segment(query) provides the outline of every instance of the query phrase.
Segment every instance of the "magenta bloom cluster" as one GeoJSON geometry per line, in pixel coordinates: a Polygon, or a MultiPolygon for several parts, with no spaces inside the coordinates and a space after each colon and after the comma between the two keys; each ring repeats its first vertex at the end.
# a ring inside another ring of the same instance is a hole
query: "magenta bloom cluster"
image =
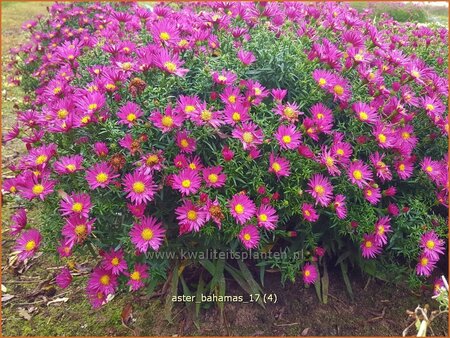
{"type": "MultiPolygon", "coordinates": [[[[49,17],[23,25],[31,40],[13,51],[9,81],[32,89],[17,112],[17,122],[3,137],[4,142],[20,139],[28,151],[10,168],[16,175],[3,181],[4,192],[20,197],[30,209],[40,201],[59,215],[50,214],[55,224],[47,224],[61,260],[69,259],[75,250],[94,250],[101,257],[89,278],[86,291],[94,307],[99,307],[122,286],[134,291],[140,289],[152,276],[149,253],[186,245],[190,249],[211,241],[245,250],[257,250],[288,242],[302,241],[298,247],[316,254],[307,256],[298,273],[308,285],[319,277],[318,258],[328,252],[323,224],[335,236],[350,238],[366,260],[377,256],[388,246],[391,237],[419,256],[416,274],[429,276],[444,251],[443,212],[448,207],[447,120],[447,29],[398,23],[385,17],[376,23],[364,13],[336,3],[209,2],[205,3],[160,4],[145,8],[135,3],[55,4],[49,8],[49,17]],[[410,247],[402,240],[416,241],[410,247]]],[[[42,234],[36,229],[29,229],[26,210],[21,207],[11,219],[10,234],[18,236],[16,249],[21,260],[31,258],[41,244],[42,234]]],[[[73,280],[67,267],[58,275],[57,284],[64,288],[73,280]]]]}

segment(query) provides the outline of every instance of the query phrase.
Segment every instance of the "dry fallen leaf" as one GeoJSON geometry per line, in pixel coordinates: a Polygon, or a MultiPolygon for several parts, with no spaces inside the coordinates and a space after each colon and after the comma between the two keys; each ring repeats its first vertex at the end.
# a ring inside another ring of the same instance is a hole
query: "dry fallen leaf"
{"type": "Polygon", "coordinates": [[[127,326],[129,325],[133,318],[133,307],[131,303],[127,303],[123,308],[121,315],[121,317],[123,325],[127,326]]]}
{"type": "Polygon", "coordinates": [[[49,306],[51,304],[55,303],[59,303],[64,302],[64,303],[68,301],[70,299],[67,297],[63,297],[61,298],[57,298],[48,302],[47,301],[47,306],[49,306]]]}
{"type": "Polygon", "coordinates": [[[310,329],[308,326],[307,328],[306,328],[301,332],[301,336],[307,336],[310,329]]]}
{"type": "Polygon", "coordinates": [[[2,303],[5,302],[9,301],[10,300],[16,296],[8,294],[3,294],[1,299],[2,303]]]}
{"type": "Polygon", "coordinates": [[[18,307],[18,315],[23,318],[29,321],[30,319],[31,321],[31,316],[26,309],[20,307],[19,309],[18,307]]]}
{"type": "Polygon", "coordinates": [[[7,291],[7,289],[5,285],[1,284],[1,289],[2,293],[6,293],[7,291]]]}

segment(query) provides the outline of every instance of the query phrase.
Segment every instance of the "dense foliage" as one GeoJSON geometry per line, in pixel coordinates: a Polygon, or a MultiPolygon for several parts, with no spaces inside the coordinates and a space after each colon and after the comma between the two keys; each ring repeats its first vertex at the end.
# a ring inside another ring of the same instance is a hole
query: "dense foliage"
{"type": "MultiPolygon", "coordinates": [[[[443,251],[447,229],[447,94],[447,30],[382,18],[376,23],[344,4],[328,3],[215,3],[142,6],[135,4],[53,4],[49,9],[49,16],[23,24],[31,40],[13,51],[10,80],[29,92],[17,114],[17,123],[3,138],[5,142],[20,138],[29,151],[11,168],[18,176],[3,181],[3,190],[23,206],[12,218],[10,232],[18,236],[16,249],[21,260],[31,257],[42,244],[67,262],[75,255],[94,254],[98,262],[88,281],[87,291],[94,306],[99,306],[120,287],[140,288],[164,279],[173,257],[153,253],[201,252],[210,249],[235,252],[288,250],[288,257],[259,259],[259,267],[278,267],[286,280],[301,274],[305,283],[315,283],[326,260],[340,264],[343,272],[354,263],[368,273],[391,281],[414,271],[420,276],[430,276],[443,251]],[[40,229],[29,229],[26,210],[39,203],[44,222],[40,229]]],[[[57,283],[65,288],[72,279],[70,266],[59,273],[57,283]]],[[[202,263],[213,275],[218,266],[202,263]]],[[[231,273],[239,271],[230,264],[226,269],[231,273]]]]}

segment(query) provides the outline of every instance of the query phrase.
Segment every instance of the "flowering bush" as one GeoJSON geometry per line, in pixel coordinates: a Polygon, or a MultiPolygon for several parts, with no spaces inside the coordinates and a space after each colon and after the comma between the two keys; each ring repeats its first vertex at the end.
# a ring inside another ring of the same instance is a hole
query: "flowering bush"
{"type": "MultiPolygon", "coordinates": [[[[149,8],[133,4],[53,4],[49,9],[49,17],[27,22],[23,28],[30,33],[30,41],[12,51],[10,80],[29,92],[17,114],[17,123],[4,137],[5,142],[18,138],[26,144],[27,152],[12,168],[17,177],[3,180],[3,191],[18,196],[23,207],[12,216],[10,233],[18,237],[16,249],[21,260],[31,257],[42,244],[65,260],[91,251],[98,262],[87,282],[87,293],[96,308],[121,286],[136,290],[165,278],[172,259],[156,257],[153,252],[201,251],[208,249],[241,251],[287,249],[304,253],[298,259],[259,261],[262,268],[268,265],[279,267],[286,279],[301,274],[305,283],[315,283],[325,256],[339,264],[357,263],[364,271],[381,276],[395,266],[428,277],[444,251],[448,194],[447,165],[447,30],[384,19],[375,23],[346,5],[329,3],[229,3],[160,5],[149,8]],[[44,225],[39,229],[29,229],[26,210],[39,203],[44,225]]],[[[56,282],[64,288],[72,281],[71,270],[65,267],[56,282]]],[[[220,271],[203,262],[209,272],[220,271]]],[[[226,270],[235,274],[237,269],[229,265],[226,270]]]]}

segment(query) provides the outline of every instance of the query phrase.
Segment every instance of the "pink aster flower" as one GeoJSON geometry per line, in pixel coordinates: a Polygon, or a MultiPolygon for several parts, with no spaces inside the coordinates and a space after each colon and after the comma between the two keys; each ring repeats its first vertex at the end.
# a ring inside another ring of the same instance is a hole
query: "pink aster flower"
{"type": "Polygon", "coordinates": [[[436,260],[431,259],[428,257],[423,253],[419,256],[417,267],[416,265],[416,271],[417,275],[422,275],[427,277],[430,276],[436,265],[436,260]]]}
{"type": "Polygon", "coordinates": [[[333,125],[333,115],[332,110],[325,106],[324,104],[320,103],[315,103],[311,108],[312,120],[314,123],[318,132],[330,133],[331,130],[333,125]]]}
{"type": "Polygon", "coordinates": [[[357,102],[352,105],[352,109],[355,113],[359,121],[371,124],[375,123],[378,119],[378,117],[376,111],[372,107],[365,103],[361,101],[357,102]]]}
{"type": "Polygon", "coordinates": [[[376,240],[375,234],[364,234],[363,236],[363,240],[361,244],[362,256],[365,258],[374,258],[380,253],[382,249],[381,248],[377,243],[377,238],[376,240]]]}
{"type": "Polygon", "coordinates": [[[40,198],[38,199],[44,200],[46,196],[52,193],[55,186],[57,182],[55,180],[51,180],[48,176],[44,176],[40,179],[33,175],[32,175],[31,179],[26,180],[20,183],[20,187],[19,194],[24,198],[31,200],[35,198],[40,198]]]}
{"type": "Polygon", "coordinates": [[[134,223],[132,228],[130,232],[131,242],[135,245],[136,249],[142,253],[147,252],[150,246],[154,251],[158,251],[161,246],[165,236],[165,230],[162,226],[162,223],[152,216],[146,217],[145,216],[140,219],[140,223],[134,223]]]}
{"type": "Polygon", "coordinates": [[[223,69],[220,73],[215,71],[212,74],[212,78],[215,83],[222,85],[232,85],[237,78],[236,74],[230,71],[224,70],[223,69]]]}
{"type": "Polygon", "coordinates": [[[267,204],[263,205],[261,205],[256,212],[256,216],[258,224],[258,226],[265,228],[267,230],[273,230],[276,228],[279,218],[276,212],[275,208],[267,204]]]}
{"type": "Polygon", "coordinates": [[[149,120],[158,128],[164,133],[168,132],[176,128],[179,128],[183,124],[184,118],[183,116],[179,114],[172,110],[170,105],[166,107],[164,114],[157,110],[151,112],[150,118],[149,120]]]}
{"type": "Polygon", "coordinates": [[[363,191],[364,196],[365,198],[370,204],[375,205],[381,200],[381,193],[379,188],[377,187],[370,186],[366,186],[363,191]]]}
{"type": "Polygon", "coordinates": [[[107,295],[108,294],[114,293],[118,285],[117,276],[113,275],[108,271],[102,268],[96,267],[91,274],[89,278],[87,286],[88,290],[92,291],[101,292],[107,295]]]}
{"type": "Polygon", "coordinates": [[[383,162],[383,160],[385,156],[385,154],[381,154],[381,156],[377,151],[369,156],[369,158],[372,164],[376,171],[376,175],[383,181],[390,181],[392,178],[392,174],[390,170],[388,165],[383,162]]]}
{"type": "Polygon", "coordinates": [[[269,172],[274,173],[275,173],[278,179],[282,177],[288,177],[290,174],[290,162],[286,159],[282,157],[278,156],[276,156],[272,153],[270,154],[269,163],[269,172]]]}
{"type": "Polygon", "coordinates": [[[71,283],[72,281],[72,276],[69,269],[66,267],[64,267],[56,277],[56,283],[58,286],[59,287],[63,289],[67,288],[71,283]]]}
{"type": "Polygon", "coordinates": [[[437,279],[436,279],[433,284],[433,295],[437,295],[441,293],[441,291],[444,287],[445,290],[445,285],[442,278],[441,277],[437,279]]]}
{"type": "Polygon", "coordinates": [[[232,126],[233,126],[239,123],[248,122],[250,119],[249,111],[249,107],[245,105],[240,102],[234,102],[236,103],[227,104],[223,112],[224,118],[224,122],[232,126]]]}
{"type": "Polygon", "coordinates": [[[398,216],[399,214],[399,209],[397,205],[392,203],[389,203],[388,207],[387,208],[388,213],[393,216],[398,216]]]}
{"type": "Polygon", "coordinates": [[[323,146],[322,149],[322,153],[321,153],[319,158],[319,162],[327,168],[328,172],[331,176],[335,176],[340,175],[341,172],[337,166],[338,161],[336,156],[332,155],[330,150],[325,146],[323,146]]]}
{"type": "Polygon", "coordinates": [[[243,103],[245,99],[241,93],[240,89],[241,88],[232,86],[228,86],[224,88],[222,92],[219,96],[226,106],[231,104],[242,103],[243,103]]]}
{"type": "Polygon", "coordinates": [[[27,214],[25,209],[23,208],[19,208],[11,217],[10,234],[13,236],[17,235],[22,232],[22,230],[26,227],[27,223],[27,214]]]}
{"type": "Polygon", "coordinates": [[[301,134],[297,131],[295,126],[293,125],[286,126],[281,124],[274,136],[277,140],[281,148],[287,150],[291,150],[295,149],[299,146],[301,134]]]}
{"type": "Polygon", "coordinates": [[[314,222],[318,220],[319,216],[314,208],[311,204],[307,203],[303,203],[302,206],[302,214],[305,220],[309,221],[310,222],[314,222]]]}
{"type": "Polygon", "coordinates": [[[184,77],[189,71],[188,69],[180,67],[185,63],[178,54],[173,54],[169,53],[165,48],[161,48],[155,56],[154,62],[157,67],[169,74],[175,75],[180,77],[184,77]]]}
{"type": "Polygon", "coordinates": [[[99,157],[104,157],[108,155],[109,151],[108,147],[107,147],[106,143],[102,142],[97,142],[93,145],[94,151],[99,157]]]}
{"type": "Polygon", "coordinates": [[[256,58],[252,52],[243,50],[239,50],[237,54],[238,59],[246,66],[250,65],[251,64],[256,61],[256,58]]]}
{"type": "Polygon", "coordinates": [[[84,167],[82,167],[83,157],[80,155],[76,155],[72,156],[65,156],[58,159],[53,165],[54,170],[59,174],[63,175],[66,174],[70,174],[80,170],[84,167]]]}
{"type": "Polygon", "coordinates": [[[435,161],[431,159],[432,158],[425,156],[427,157],[424,157],[422,162],[421,165],[421,169],[434,181],[438,180],[445,170],[438,161],[435,161]]]}
{"type": "Polygon", "coordinates": [[[256,211],[256,207],[252,200],[248,196],[244,194],[235,194],[232,198],[228,203],[230,210],[231,214],[239,224],[243,225],[247,221],[251,219],[254,215],[256,211]]]}
{"type": "Polygon", "coordinates": [[[107,302],[107,295],[104,293],[99,291],[91,290],[87,289],[86,292],[92,307],[95,309],[97,309],[99,308],[107,302]]]}
{"type": "Polygon", "coordinates": [[[252,225],[248,225],[244,227],[243,227],[238,236],[239,239],[246,249],[252,249],[258,247],[260,238],[260,235],[258,230],[256,226],[252,225]]]}
{"type": "Polygon", "coordinates": [[[334,98],[335,101],[346,102],[351,98],[351,91],[349,82],[346,79],[339,75],[333,74],[331,78],[331,80],[328,87],[327,88],[330,93],[333,94],[334,98]]]}
{"type": "Polygon", "coordinates": [[[423,251],[423,255],[431,260],[438,260],[440,254],[444,254],[444,241],[440,239],[437,234],[433,230],[423,234],[421,237],[419,244],[423,251]]]}
{"type": "Polygon", "coordinates": [[[222,154],[223,158],[226,162],[228,162],[232,160],[234,156],[234,152],[229,148],[226,146],[224,146],[222,150],[222,154]]]}
{"type": "Polygon", "coordinates": [[[377,141],[379,146],[384,149],[393,147],[395,143],[394,133],[391,128],[379,121],[373,126],[372,133],[375,137],[377,141]]]}
{"type": "Polygon", "coordinates": [[[310,193],[316,200],[316,206],[319,202],[319,204],[325,207],[329,205],[333,197],[333,187],[329,179],[324,176],[320,174],[315,174],[309,181],[308,185],[310,189],[305,191],[310,193]]]}
{"type": "Polygon", "coordinates": [[[159,151],[153,151],[149,153],[142,156],[139,170],[143,171],[144,173],[149,174],[153,173],[153,172],[162,170],[163,166],[163,163],[165,159],[163,155],[163,151],[161,150],[157,150],[159,151]]]}
{"type": "Polygon", "coordinates": [[[316,282],[318,275],[318,274],[317,270],[315,266],[309,263],[307,263],[302,267],[302,271],[303,281],[305,284],[313,284],[316,282]]]}
{"type": "Polygon", "coordinates": [[[73,214],[77,214],[84,217],[88,217],[90,210],[92,207],[91,200],[89,195],[84,193],[76,194],[78,193],[73,193],[64,197],[61,201],[61,206],[60,211],[62,216],[65,216],[73,214]]]}
{"type": "Polygon", "coordinates": [[[299,111],[299,106],[295,103],[289,103],[283,104],[279,103],[274,109],[273,111],[278,115],[280,115],[281,120],[285,120],[291,123],[295,123],[299,121],[298,120],[299,115],[303,114],[303,113],[299,111]]]}
{"type": "Polygon", "coordinates": [[[121,119],[117,122],[120,124],[124,124],[128,126],[130,128],[134,126],[138,120],[139,118],[143,116],[143,113],[140,107],[140,106],[135,103],[131,102],[128,102],[120,108],[117,114],[117,116],[121,119]]]}
{"type": "Polygon", "coordinates": [[[190,96],[180,95],[177,100],[177,104],[176,109],[177,112],[184,115],[188,118],[198,113],[199,103],[200,105],[200,99],[196,96],[190,96]]]}
{"type": "Polygon", "coordinates": [[[197,193],[200,188],[201,184],[201,178],[198,174],[198,172],[189,168],[181,170],[178,174],[173,175],[173,182],[172,187],[182,193],[182,195],[189,195],[197,193]]]}
{"type": "Polygon", "coordinates": [[[141,204],[133,204],[127,203],[127,208],[134,217],[140,218],[144,215],[147,204],[143,203],[141,204]]]}
{"type": "Polygon", "coordinates": [[[357,185],[361,189],[366,185],[372,180],[372,173],[369,168],[364,162],[360,160],[356,160],[349,165],[348,170],[347,172],[351,182],[357,185]]]}
{"type": "Polygon", "coordinates": [[[213,201],[208,197],[204,206],[203,209],[205,212],[206,217],[205,221],[207,222],[212,219],[219,229],[221,229],[222,221],[224,217],[220,204],[217,199],[217,198],[213,201]]]}
{"type": "Polygon", "coordinates": [[[42,237],[39,231],[35,229],[30,229],[23,232],[19,238],[17,239],[16,244],[13,251],[18,251],[18,260],[23,261],[32,257],[33,257],[36,252],[39,248],[42,237]]]}
{"type": "Polygon", "coordinates": [[[222,167],[220,166],[216,166],[214,167],[209,167],[202,170],[203,179],[205,180],[206,184],[206,186],[215,188],[219,188],[225,185],[226,177],[226,176],[222,171],[222,167]]]}
{"type": "Polygon", "coordinates": [[[86,179],[91,190],[95,189],[99,187],[103,188],[107,187],[110,183],[112,179],[116,178],[120,175],[114,173],[113,168],[106,162],[102,162],[94,164],[91,168],[86,170],[86,179]]]}
{"type": "Polygon", "coordinates": [[[392,232],[392,230],[390,224],[390,217],[386,216],[379,218],[375,224],[375,232],[374,230],[375,240],[376,244],[380,246],[387,244],[387,233],[392,232]]]}
{"type": "Polygon", "coordinates": [[[343,195],[339,195],[336,195],[333,203],[333,207],[335,210],[338,218],[341,219],[345,219],[347,215],[347,210],[345,201],[346,197],[343,195]]]}
{"type": "Polygon", "coordinates": [[[177,219],[180,225],[180,229],[186,229],[181,233],[185,232],[189,232],[193,231],[198,232],[203,225],[205,224],[206,220],[206,214],[203,209],[195,205],[189,200],[185,200],[182,205],[178,207],[175,211],[176,215],[177,215],[177,219]]]}
{"type": "Polygon", "coordinates": [[[273,98],[276,103],[281,103],[286,96],[288,92],[286,89],[275,88],[277,89],[271,89],[271,94],[273,98]]]}
{"type": "Polygon", "coordinates": [[[192,158],[187,160],[186,163],[186,167],[194,171],[196,171],[198,172],[202,170],[204,166],[203,165],[199,156],[195,156],[192,158]]]}
{"type": "Polygon", "coordinates": [[[149,277],[148,271],[148,267],[146,264],[136,263],[132,272],[129,273],[129,281],[127,282],[127,286],[128,284],[134,292],[135,291],[143,287],[145,284],[143,280],[149,277]]]}
{"type": "Polygon", "coordinates": [[[75,243],[67,239],[63,238],[60,242],[60,244],[57,249],[58,252],[60,256],[60,258],[66,257],[70,257],[72,255],[72,251],[74,244],[75,243]]]}
{"type": "Polygon", "coordinates": [[[66,223],[62,229],[61,233],[67,240],[73,243],[82,243],[92,231],[95,219],[89,220],[85,217],[83,217],[77,214],[73,214],[66,219],[66,223]]]}
{"type": "Polygon", "coordinates": [[[244,150],[250,149],[255,147],[263,142],[263,133],[261,129],[255,124],[251,122],[246,122],[241,125],[236,127],[232,132],[232,136],[238,139],[242,142],[244,150]]]}
{"type": "Polygon", "coordinates": [[[123,183],[125,192],[127,192],[127,197],[135,204],[140,204],[148,202],[153,200],[157,188],[154,183],[153,178],[151,174],[147,174],[142,171],[137,170],[132,173],[129,173],[124,176],[123,183]]]}
{"type": "Polygon", "coordinates": [[[414,167],[413,166],[413,162],[412,158],[403,158],[405,159],[400,159],[395,162],[394,165],[396,169],[397,173],[400,178],[400,179],[405,180],[409,178],[413,175],[413,171],[414,167]]]}
{"type": "Polygon", "coordinates": [[[178,131],[176,135],[176,141],[177,145],[180,149],[181,152],[188,153],[193,153],[196,149],[196,141],[195,139],[190,137],[189,132],[185,131],[178,131]]]}
{"type": "Polygon", "coordinates": [[[313,72],[312,76],[314,80],[318,85],[319,87],[324,88],[330,85],[331,82],[333,77],[332,78],[332,73],[329,71],[327,70],[317,69],[313,72]]]}
{"type": "Polygon", "coordinates": [[[124,258],[123,250],[121,249],[120,249],[116,251],[115,250],[111,250],[103,254],[102,267],[106,270],[110,272],[114,275],[119,275],[125,271],[127,270],[127,264],[124,258]]]}
{"type": "Polygon", "coordinates": [[[197,112],[190,117],[194,124],[198,126],[209,125],[214,128],[217,128],[224,124],[222,116],[222,112],[218,111],[214,111],[207,107],[207,102],[202,102],[204,103],[199,104],[197,112]]]}

